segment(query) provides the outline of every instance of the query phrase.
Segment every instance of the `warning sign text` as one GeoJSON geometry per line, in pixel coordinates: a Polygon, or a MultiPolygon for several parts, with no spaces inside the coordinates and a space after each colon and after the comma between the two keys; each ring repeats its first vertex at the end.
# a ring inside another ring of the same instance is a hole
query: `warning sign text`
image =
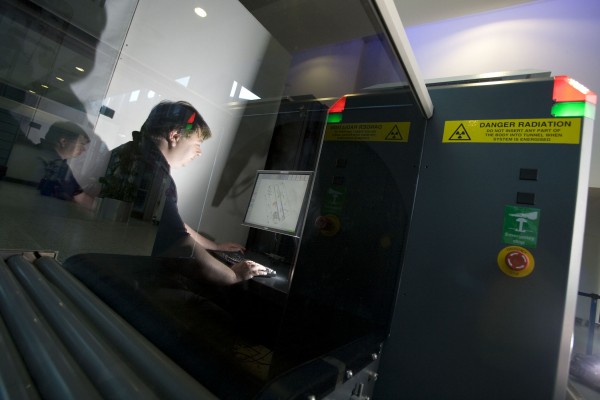
{"type": "Polygon", "coordinates": [[[328,124],[325,133],[325,141],[365,141],[398,142],[408,142],[410,126],[410,122],[375,122],[371,123],[357,123],[335,124],[328,124]]]}
{"type": "Polygon", "coordinates": [[[444,127],[443,142],[448,143],[456,142],[489,143],[528,143],[551,144],[580,144],[581,118],[563,118],[561,119],[530,119],[508,120],[480,120],[446,121],[444,127]]]}

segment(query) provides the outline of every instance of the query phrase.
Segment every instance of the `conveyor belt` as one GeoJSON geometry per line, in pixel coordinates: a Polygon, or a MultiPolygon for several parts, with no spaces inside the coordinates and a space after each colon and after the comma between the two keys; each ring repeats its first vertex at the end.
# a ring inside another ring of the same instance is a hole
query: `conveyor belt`
{"type": "Polygon", "coordinates": [[[157,349],[66,271],[52,257],[40,257],[31,262],[22,255],[14,255],[0,261],[0,350],[4,356],[0,374],[0,397],[15,399],[87,399],[116,398],[139,399],[212,399],[217,398],[157,349]]]}

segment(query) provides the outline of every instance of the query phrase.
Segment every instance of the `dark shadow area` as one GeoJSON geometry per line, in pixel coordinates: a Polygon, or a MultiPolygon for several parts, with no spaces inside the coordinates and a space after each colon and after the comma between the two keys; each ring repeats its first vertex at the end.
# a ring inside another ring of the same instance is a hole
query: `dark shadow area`
{"type": "Polygon", "coordinates": [[[262,363],[260,359],[253,360],[262,345],[251,332],[254,327],[244,324],[244,319],[252,318],[252,314],[238,320],[237,315],[248,312],[247,308],[236,310],[237,301],[243,288],[234,287],[222,290],[217,288],[200,284],[194,277],[194,269],[198,267],[190,260],[102,254],[83,254],[70,257],[63,266],[149,340],[207,388],[224,399],[239,399],[250,398],[265,384],[265,379],[254,365],[262,363]]]}

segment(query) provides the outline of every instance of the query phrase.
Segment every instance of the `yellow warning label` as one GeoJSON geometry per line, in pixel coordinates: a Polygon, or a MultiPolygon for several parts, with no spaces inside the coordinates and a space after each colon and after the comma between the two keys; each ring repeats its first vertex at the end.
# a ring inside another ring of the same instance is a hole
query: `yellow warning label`
{"type": "Polygon", "coordinates": [[[326,128],[324,141],[366,141],[389,142],[408,142],[410,126],[410,122],[374,122],[370,123],[358,123],[336,124],[328,124],[326,128]]]}
{"type": "Polygon", "coordinates": [[[445,121],[443,143],[517,143],[522,144],[526,143],[537,144],[580,144],[581,118],[549,118],[547,119],[513,119],[445,121]]]}

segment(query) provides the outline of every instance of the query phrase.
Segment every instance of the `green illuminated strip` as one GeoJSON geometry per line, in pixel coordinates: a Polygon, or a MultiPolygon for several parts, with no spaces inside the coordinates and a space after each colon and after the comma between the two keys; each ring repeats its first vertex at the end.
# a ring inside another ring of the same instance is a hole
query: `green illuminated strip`
{"type": "Polygon", "coordinates": [[[331,113],[333,114],[329,114],[327,118],[327,123],[338,123],[342,121],[342,113],[331,113]]]}
{"type": "Polygon", "coordinates": [[[586,117],[594,120],[596,107],[593,104],[585,102],[563,102],[553,105],[551,113],[556,117],[586,117]]]}

